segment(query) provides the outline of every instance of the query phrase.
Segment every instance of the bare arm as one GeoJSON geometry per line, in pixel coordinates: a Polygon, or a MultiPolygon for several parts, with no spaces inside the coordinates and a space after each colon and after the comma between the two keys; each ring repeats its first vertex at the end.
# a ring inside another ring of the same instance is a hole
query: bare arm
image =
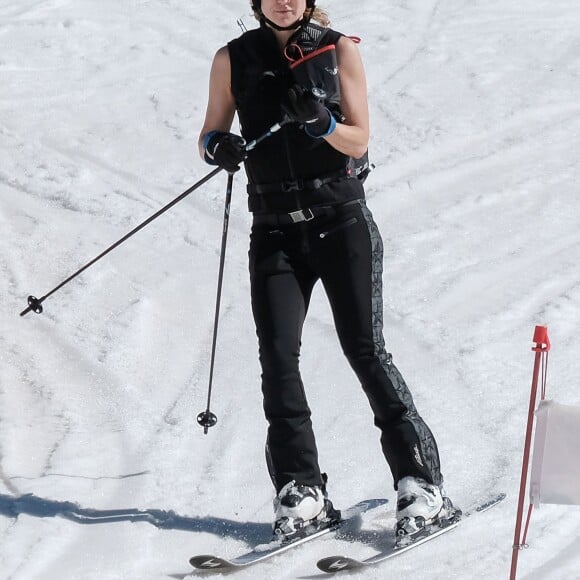
{"type": "Polygon", "coordinates": [[[217,51],[214,58],[210,74],[209,87],[209,93],[205,119],[199,138],[198,143],[200,154],[203,159],[203,137],[209,132],[214,130],[227,132],[230,130],[235,112],[235,103],[231,88],[231,68],[228,47],[223,47],[217,51]]]}
{"type": "Polygon", "coordinates": [[[360,157],[367,151],[369,138],[369,118],[366,79],[363,64],[356,44],[347,37],[341,37],[337,44],[337,56],[340,79],[341,97],[341,109],[346,119],[344,124],[338,124],[335,131],[326,138],[327,142],[343,154],[356,158],[360,157]]]}

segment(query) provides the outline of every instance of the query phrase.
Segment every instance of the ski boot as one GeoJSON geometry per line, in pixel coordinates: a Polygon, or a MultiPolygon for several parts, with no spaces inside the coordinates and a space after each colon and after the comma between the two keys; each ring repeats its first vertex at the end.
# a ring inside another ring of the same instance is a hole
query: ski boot
{"type": "Polygon", "coordinates": [[[273,531],[275,538],[279,541],[285,542],[308,535],[317,531],[337,524],[340,520],[340,511],[334,509],[332,503],[327,497],[325,486],[308,486],[291,481],[283,487],[274,500],[275,520],[273,531]]]}
{"type": "Polygon", "coordinates": [[[461,511],[454,507],[450,499],[443,494],[441,488],[422,479],[411,477],[406,477],[398,482],[397,511],[397,522],[396,527],[397,545],[406,545],[422,536],[431,532],[434,527],[445,527],[459,520],[461,516],[461,511]]]}

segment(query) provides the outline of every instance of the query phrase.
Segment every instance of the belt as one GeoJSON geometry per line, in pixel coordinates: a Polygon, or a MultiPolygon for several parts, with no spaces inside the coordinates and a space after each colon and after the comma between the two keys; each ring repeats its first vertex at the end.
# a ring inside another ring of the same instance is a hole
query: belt
{"type": "Polygon", "coordinates": [[[290,212],[284,213],[253,214],[253,225],[268,225],[272,226],[281,225],[287,225],[310,221],[318,217],[335,215],[340,208],[354,204],[359,203],[359,199],[331,206],[315,206],[290,212]]]}
{"type": "Polygon", "coordinates": [[[247,194],[288,193],[287,192],[318,189],[330,183],[344,179],[356,177],[350,168],[346,168],[311,180],[301,179],[284,181],[275,183],[257,184],[251,183],[247,185],[247,194]]]}

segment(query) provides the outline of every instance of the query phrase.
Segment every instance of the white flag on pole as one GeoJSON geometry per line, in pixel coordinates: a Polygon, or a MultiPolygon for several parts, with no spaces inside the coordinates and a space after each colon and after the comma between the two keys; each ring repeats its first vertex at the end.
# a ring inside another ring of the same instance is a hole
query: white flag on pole
{"type": "Polygon", "coordinates": [[[580,407],[561,405],[553,401],[544,400],[540,402],[536,412],[537,417],[530,483],[530,501],[535,507],[541,503],[552,504],[580,505],[580,407]]]}

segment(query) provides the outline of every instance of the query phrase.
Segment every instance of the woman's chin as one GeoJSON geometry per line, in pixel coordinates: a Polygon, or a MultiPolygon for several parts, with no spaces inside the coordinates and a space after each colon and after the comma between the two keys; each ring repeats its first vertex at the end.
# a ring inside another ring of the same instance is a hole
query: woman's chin
{"type": "Polygon", "coordinates": [[[299,20],[299,17],[297,17],[293,14],[289,13],[289,14],[280,15],[280,14],[274,16],[271,20],[272,22],[281,27],[289,26],[293,24],[299,20]]]}

